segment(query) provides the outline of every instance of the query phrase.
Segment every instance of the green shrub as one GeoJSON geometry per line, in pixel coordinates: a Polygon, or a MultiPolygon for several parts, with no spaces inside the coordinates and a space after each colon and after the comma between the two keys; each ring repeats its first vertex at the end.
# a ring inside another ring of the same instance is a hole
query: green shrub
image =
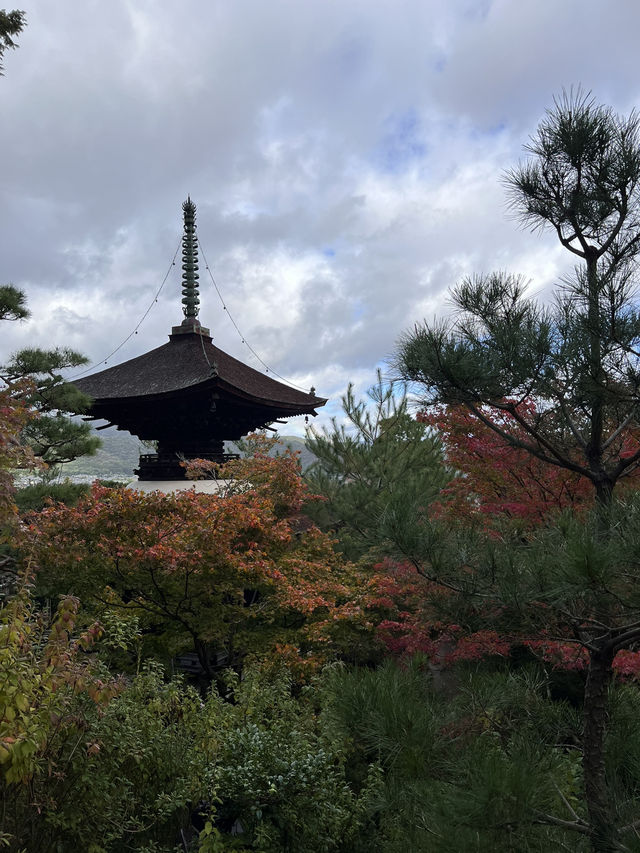
{"type": "Polygon", "coordinates": [[[81,497],[89,492],[91,487],[87,484],[75,483],[68,480],[62,482],[40,482],[29,485],[17,490],[15,496],[15,502],[21,514],[30,511],[39,511],[45,507],[49,499],[55,502],[60,502],[73,507],[81,497]]]}
{"type": "Polygon", "coordinates": [[[291,681],[286,669],[273,672],[248,671],[242,683],[233,678],[230,687],[233,704],[213,693],[205,710],[210,722],[206,748],[209,760],[208,781],[211,799],[216,801],[215,817],[224,842],[231,850],[236,842],[249,850],[264,853],[328,853],[334,851],[368,850],[368,816],[379,783],[376,767],[370,768],[364,785],[357,795],[346,780],[344,750],[320,725],[314,709],[305,696],[298,700],[291,695],[291,681]],[[234,838],[231,831],[240,833],[234,838]]]}

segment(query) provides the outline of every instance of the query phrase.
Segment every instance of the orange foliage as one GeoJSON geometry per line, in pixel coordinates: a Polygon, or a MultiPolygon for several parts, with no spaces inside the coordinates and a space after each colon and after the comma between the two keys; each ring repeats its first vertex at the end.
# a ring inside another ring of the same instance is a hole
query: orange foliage
{"type": "Polygon", "coordinates": [[[223,474],[227,479],[232,471],[234,480],[224,493],[211,495],[186,491],[170,494],[140,493],[127,489],[110,490],[94,484],[91,494],[72,507],[57,504],[30,518],[20,543],[39,568],[42,584],[81,595],[84,601],[113,606],[114,600],[174,637],[176,649],[190,641],[206,666],[205,646],[226,654],[229,665],[241,660],[248,653],[261,655],[283,644],[296,646],[304,658],[331,646],[331,623],[348,611],[350,619],[358,609],[353,603],[362,582],[357,570],[334,554],[331,539],[313,526],[299,534],[295,516],[308,496],[295,457],[290,454],[276,458],[262,456],[230,463],[223,474]],[[318,624],[324,624],[327,631],[318,632],[318,624]]]}

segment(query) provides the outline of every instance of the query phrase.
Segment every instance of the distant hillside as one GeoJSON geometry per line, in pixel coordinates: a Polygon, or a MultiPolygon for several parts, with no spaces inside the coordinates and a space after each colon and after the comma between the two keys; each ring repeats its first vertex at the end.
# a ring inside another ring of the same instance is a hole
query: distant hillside
{"type": "MultiPolygon", "coordinates": [[[[112,427],[96,432],[104,444],[94,457],[82,457],[63,466],[62,475],[74,479],[133,479],[133,471],[137,467],[141,444],[139,440],[127,432],[112,427]]],[[[315,461],[314,455],[307,449],[303,438],[295,436],[279,436],[279,442],[275,449],[276,454],[279,448],[288,447],[295,451],[299,451],[303,471],[315,461]]],[[[237,448],[231,443],[227,443],[225,449],[229,452],[237,452],[237,448]]]]}
{"type": "Polygon", "coordinates": [[[114,427],[96,432],[102,443],[102,447],[97,451],[96,455],[91,457],[87,456],[81,457],[67,464],[62,467],[62,475],[70,478],[128,479],[133,478],[133,470],[137,467],[140,450],[140,443],[138,439],[125,431],[119,431],[114,427]]]}
{"type": "Polygon", "coordinates": [[[279,436],[279,441],[276,447],[276,453],[280,447],[287,447],[293,451],[299,452],[302,469],[304,471],[316,461],[316,457],[307,447],[304,439],[297,436],[279,436]]]}

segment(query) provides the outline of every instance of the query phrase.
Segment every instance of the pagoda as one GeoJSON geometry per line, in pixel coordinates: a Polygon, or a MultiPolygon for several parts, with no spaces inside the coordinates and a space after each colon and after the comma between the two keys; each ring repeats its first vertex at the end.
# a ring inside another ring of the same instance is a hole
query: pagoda
{"type": "Polygon", "coordinates": [[[198,247],[195,222],[196,207],[189,197],[183,205],[184,229],[182,240],[182,302],[184,318],[181,324],[172,328],[168,343],[123,363],[75,381],[75,386],[93,399],[87,413],[89,420],[103,419],[145,441],[157,441],[157,453],[142,454],[136,472],[140,480],[182,480],[186,477],[182,461],[199,458],[222,462],[230,457],[224,453],[224,442],[237,440],[248,433],[296,415],[316,415],[316,409],[326,403],[326,399],[316,396],[313,387],[309,394],[277,381],[227,354],[213,343],[210,331],[199,322],[198,247]]]}

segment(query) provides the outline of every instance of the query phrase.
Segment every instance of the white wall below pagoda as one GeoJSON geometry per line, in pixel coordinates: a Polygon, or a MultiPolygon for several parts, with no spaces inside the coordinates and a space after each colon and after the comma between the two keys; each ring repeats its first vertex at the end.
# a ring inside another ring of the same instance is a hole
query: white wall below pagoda
{"type": "Polygon", "coordinates": [[[179,491],[184,491],[193,490],[198,493],[215,494],[224,490],[230,481],[228,480],[178,480],[168,481],[134,480],[128,484],[128,488],[144,493],[158,491],[167,494],[173,493],[179,491]]]}

